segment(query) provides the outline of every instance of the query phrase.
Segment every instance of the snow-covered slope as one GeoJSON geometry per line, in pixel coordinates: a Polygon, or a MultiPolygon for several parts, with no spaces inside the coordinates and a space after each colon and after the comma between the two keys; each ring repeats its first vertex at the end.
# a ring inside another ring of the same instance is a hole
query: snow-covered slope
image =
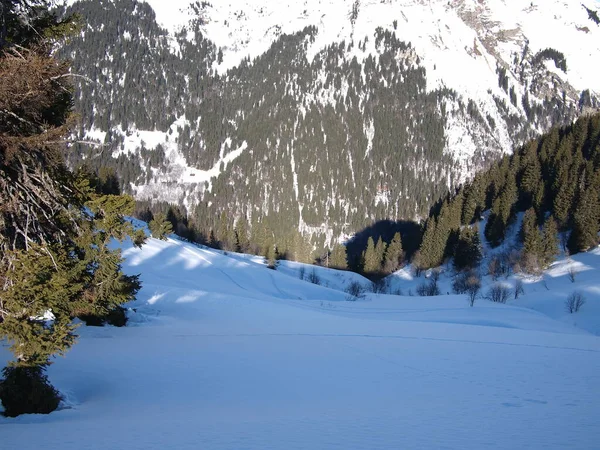
{"type": "MultiPolygon", "coordinates": [[[[174,240],[164,242],[151,239],[142,249],[126,248],[126,271],[140,273],[144,284],[138,300],[133,304],[128,328],[80,328],[80,343],[50,367],[49,377],[66,396],[65,408],[46,416],[24,416],[14,419],[0,418],[1,442],[6,448],[33,449],[164,449],[280,449],[515,448],[594,449],[600,437],[596,419],[600,411],[600,392],[597,387],[600,368],[600,337],[527,308],[526,301],[556,304],[572,284],[557,275],[551,293],[527,294],[519,304],[498,305],[479,300],[472,309],[461,295],[430,298],[372,295],[355,302],[344,301],[343,282],[368,282],[356,275],[317,269],[324,282],[321,286],[299,280],[294,263],[272,272],[255,258],[209,250],[174,240]]],[[[592,280],[600,265],[600,254],[593,252],[581,257],[591,276],[576,279],[589,301],[576,316],[597,321],[600,292],[592,280]]],[[[6,348],[0,348],[2,363],[9,358],[6,348]]]]}
{"type": "MultiPolygon", "coordinates": [[[[172,30],[179,30],[199,15],[202,19],[204,32],[223,52],[222,61],[214,66],[221,74],[238,65],[246,57],[253,59],[264,53],[279,36],[296,32],[307,26],[318,26],[318,35],[307,51],[309,59],[330,44],[371,38],[375,28],[392,29],[398,38],[413,45],[419,58],[419,62],[427,71],[427,89],[450,88],[466,100],[470,99],[500,127],[495,133],[493,146],[509,153],[515,143],[496,107],[495,98],[502,98],[502,90],[498,82],[497,67],[507,68],[509,86],[513,86],[518,99],[523,99],[536,76],[520,70],[528,51],[533,55],[547,48],[555,49],[564,54],[568,65],[566,74],[549,62],[544,63],[553,75],[543,82],[555,86],[559,79],[567,99],[576,103],[582,91],[588,89],[596,96],[600,95],[600,80],[596,75],[600,70],[600,27],[590,19],[583,3],[578,0],[541,0],[526,2],[515,0],[455,0],[451,2],[444,0],[323,0],[315,1],[273,0],[233,0],[203,3],[199,9],[190,7],[191,0],[178,0],[173,4],[157,0],[145,0],[155,9],[159,23],[172,30]]],[[[446,129],[447,141],[446,150],[466,168],[480,147],[487,144],[478,139],[472,123],[450,117],[446,129]]],[[[359,61],[378,51],[372,38],[362,49],[355,45],[349,58],[356,56],[359,61]]],[[[598,8],[598,3],[588,0],[588,8],[598,8]]],[[[514,114],[522,105],[508,106],[514,114]]],[[[546,93],[540,91],[537,101],[542,102],[546,93]]],[[[548,125],[540,125],[538,132],[544,132],[548,125]]]]}
{"type": "MultiPolygon", "coordinates": [[[[309,25],[319,26],[319,36],[313,44],[313,54],[332,43],[353,38],[359,40],[372,34],[376,27],[391,28],[393,21],[397,22],[396,34],[401,39],[412,42],[431,76],[428,88],[433,89],[442,84],[475,98],[482,95],[488,88],[497,87],[496,58],[510,65],[515,54],[521,54],[525,42],[534,53],[549,47],[557,49],[565,54],[570,65],[566,78],[578,90],[589,88],[600,93],[600,80],[595,75],[600,69],[600,28],[590,20],[582,5],[597,9],[599,2],[572,0],[538,0],[527,2],[516,0],[384,0],[321,0],[317,1],[269,0],[227,0],[217,2],[204,2],[200,15],[205,22],[204,28],[208,37],[224,50],[223,62],[218,66],[220,71],[236,66],[247,56],[253,58],[265,52],[276,38],[285,33],[294,33],[309,25]]],[[[158,22],[172,30],[180,29],[196,16],[191,0],[179,0],[167,2],[160,0],[144,0],[156,10],[158,22]]]]}

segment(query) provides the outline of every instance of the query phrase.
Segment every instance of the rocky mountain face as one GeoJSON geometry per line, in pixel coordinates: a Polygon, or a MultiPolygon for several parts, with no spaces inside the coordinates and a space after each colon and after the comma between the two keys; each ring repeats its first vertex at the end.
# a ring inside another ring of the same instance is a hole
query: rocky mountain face
{"type": "Polygon", "coordinates": [[[82,119],[76,137],[99,145],[79,144],[71,147],[70,163],[115,167],[126,190],[141,199],[182,204],[200,229],[214,229],[224,210],[231,223],[245,215],[250,222],[265,222],[276,236],[293,229],[311,235],[316,246],[329,245],[379,219],[414,219],[424,215],[433,201],[518,145],[558,124],[564,124],[600,106],[600,34],[599,5],[591,1],[430,0],[206,1],[69,0],[64,12],[81,14],[84,25],[80,35],[67,42],[58,52],[73,61],[73,72],[87,77],[76,77],[76,109],[82,119]]]}

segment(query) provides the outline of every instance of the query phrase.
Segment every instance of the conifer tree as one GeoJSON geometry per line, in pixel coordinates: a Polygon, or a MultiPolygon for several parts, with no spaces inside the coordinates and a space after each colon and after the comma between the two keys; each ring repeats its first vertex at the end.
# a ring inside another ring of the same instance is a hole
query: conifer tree
{"type": "Polygon", "coordinates": [[[528,272],[535,273],[540,269],[542,252],[542,237],[537,224],[537,215],[534,209],[530,208],[525,213],[520,232],[520,236],[523,244],[522,257],[522,264],[524,269],[528,272]]]}
{"type": "Polygon", "coordinates": [[[0,337],[10,342],[15,359],[3,372],[4,379],[0,384],[0,395],[7,415],[51,412],[58,404],[58,393],[49,384],[44,372],[54,356],[64,354],[75,341],[73,317],[79,315],[104,315],[125,301],[132,299],[140,286],[137,276],[127,276],[121,273],[121,251],[109,249],[109,242],[132,236],[135,244],[140,245],[145,237],[123,219],[123,215],[133,213],[132,197],[99,194],[85,177],[76,177],[65,165],[61,145],[72,121],[70,117],[71,95],[67,64],[56,60],[52,55],[53,40],[71,26],[70,18],[58,23],[44,8],[45,1],[16,1],[3,4],[4,26],[0,31],[0,180],[0,330],[0,337]]]}
{"type": "Polygon", "coordinates": [[[385,254],[387,248],[387,244],[383,241],[382,237],[380,236],[375,247],[375,252],[376,258],[378,262],[378,267],[377,272],[381,271],[385,254]]]}
{"type": "Polygon", "coordinates": [[[148,226],[153,237],[162,240],[166,240],[168,235],[172,233],[173,231],[171,223],[166,219],[166,215],[162,213],[157,213],[149,223],[148,226]]]}
{"type": "Polygon", "coordinates": [[[339,244],[335,244],[332,250],[330,258],[330,267],[337,269],[344,270],[348,269],[347,257],[347,253],[346,246],[338,243],[339,244]]]}
{"type": "Polygon", "coordinates": [[[244,213],[238,220],[235,226],[236,251],[243,253],[249,252],[250,245],[248,229],[248,222],[244,213]]]}
{"type": "Polygon", "coordinates": [[[377,255],[374,242],[372,237],[368,238],[367,246],[363,254],[363,272],[369,274],[374,274],[378,272],[380,268],[380,260],[377,255]]]}
{"type": "Polygon", "coordinates": [[[576,204],[572,220],[573,224],[571,233],[568,244],[569,250],[572,254],[586,250],[598,244],[598,237],[600,213],[600,203],[599,199],[600,187],[600,171],[593,172],[592,164],[589,163],[583,174],[579,186],[576,204]]]}
{"type": "Polygon", "coordinates": [[[454,266],[459,271],[477,267],[482,258],[481,249],[481,244],[479,236],[479,231],[477,227],[465,227],[460,231],[459,238],[454,253],[454,266]]]}
{"type": "Polygon", "coordinates": [[[419,268],[427,268],[434,267],[440,264],[444,253],[444,248],[440,242],[440,235],[443,233],[438,233],[436,217],[431,217],[426,224],[420,248],[419,249],[419,268]]]}
{"type": "Polygon", "coordinates": [[[541,263],[545,268],[552,263],[559,252],[558,249],[559,242],[558,235],[558,228],[555,219],[551,215],[545,221],[542,232],[542,244],[541,242],[542,251],[541,263]]]}
{"type": "Polygon", "coordinates": [[[390,274],[394,272],[400,268],[401,262],[403,258],[403,251],[401,237],[400,233],[396,232],[387,248],[385,255],[383,267],[384,273],[390,274]]]}
{"type": "Polygon", "coordinates": [[[232,230],[229,224],[229,220],[225,211],[222,211],[219,222],[219,226],[217,232],[217,238],[219,242],[220,246],[223,250],[234,250],[235,240],[233,235],[232,230]]]}
{"type": "Polygon", "coordinates": [[[278,256],[275,244],[270,239],[265,249],[265,256],[264,254],[266,264],[269,269],[276,269],[277,265],[277,256],[278,256]]]}

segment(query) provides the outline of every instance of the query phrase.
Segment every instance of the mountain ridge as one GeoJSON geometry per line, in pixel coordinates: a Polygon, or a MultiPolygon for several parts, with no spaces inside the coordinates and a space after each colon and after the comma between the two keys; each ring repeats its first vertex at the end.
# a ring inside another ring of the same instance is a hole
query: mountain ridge
{"type": "MultiPolygon", "coordinates": [[[[145,3],[121,2],[146,18],[114,25],[108,19],[100,25],[113,30],[121,48],[132,38],[153,53],[167,64],[146,70],[158,78],[165,94],[156,94],[143,72],[135,76],[148,85],[131,98],[128,110],[115,114],[115,99],[127,98],[141,83],[128,84],[130,66],[114,71],[114,62],[133,51],[111,50],[105,67],[107,87],[89,89],[81,102],[93,102],[98,111],[83,115],[88,124],[79,131],[86,138],[98,137],[112,148],[113,161],[102,162],[117,167],[127,190],[144,199],[165,200],[185,205],[192,215],[199,205],[208,205],[201,214],[217,215],[227,209],[234,216],[260,217],[296,208],[287,224],[311,234],[327,234],[327,243],[351,233],[372,220],[423,217],[425,204],[473,176],[474,172],[553,125],[569,123],[588,108],[598,107],[597,91],[592,85],[581,91],[578,83],[595,70],[581,71],[580,59],[596,64],[586,53],[599,54],[600,30],[579,2],[571,2],[554,17],[547,3],[531,2],[528,13],[512,1],[378,2],[327,0],[303,9],[309,3],[224,1],[213,7],[209,2],[176,2],[175,6],[151,0],[145,3]],[[580,39],[568,47],[553,48],[556,33],[544,31],[557,23],[580,39]],[[150,42],[140,32],[139,20],[164,23],[171,31],[156,27],[150,42]],[[285,172],[280,180],[261,164],[276,160],[276,169],[285,172]],[[223,159],[242,146],[245,150],[235,159],[223,159]],[[335,158],[348,166],[342,170],[330,166],[335,158]],[[189,15],[174,16],[180,7],[188,7],[189,15]],[[520,16],[527,18],[517,29],[511,27],[520,16]],[[248,181],[259,174],[268,184],[248,181]],[[240,198],[241,189],[250,189],[250,198],[240,198]],[[320,166],[322,171],[315,180],[310,173],[320,166]],[[308,173],[303,174],[299,162],[308,163],[308,173]],[[201,69],[190,68],[190,61],[198,62],[201,69]],[[292,180],[292,188],[284,187],[284,179],[292,180]],[[308,208],[315,211],[313,219],[306,216],[308,208]],[[154,16],[141,5],[153,6],[154,16]],[[273,26],[285,18],[287,26],[273,26]],[[431,102],[420,114],[418,106],[431,102]],[[522,15],[506,18],[512,10],[522,15]],[[345,212],[331,214],[332,206],[345,212]],[[353,224],[350,215],[361,217],[353,224]],[[372,171],[360,167],[370,163],[372,171]],[[419,185],[417,196],[412,185],[419,185]]],[[[79,64],[75,43],[67,51],[81,72],[97,71],[95,59],[79,64]]],[[[84,30],[78,48],[90,46],[84,30]]],[[[89,2],[72,3],[74,7],[90,7],[89,2]]],[[[96,59],[107,59],[104,48],[96,59]]]]}

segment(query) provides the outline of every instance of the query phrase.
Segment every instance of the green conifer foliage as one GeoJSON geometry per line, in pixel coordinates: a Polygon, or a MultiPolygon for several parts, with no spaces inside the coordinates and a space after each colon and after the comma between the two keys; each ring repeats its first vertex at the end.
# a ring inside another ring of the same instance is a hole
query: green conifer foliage
{"type": "Polygon", "coordinates": [[[466,269],[476,268],[481,260],[482,256],[481,251],[481,244],[479,236],[479,231],[477,227],[464,227],[460,232],[454,253],[454,266],[459,271],[466,269]]]}
{"type": "Polygon", "coordinates": [[[375,247],[375,252],[376,258],[378,262],[378,271],[381,271],[387,247],[387,245],[383,240],[381,236],[380,236],[375,247]]]}
{"type": "Polygon", "coordinates": [[[403,252],[401,236],[399,232],[396,232],[386,250],[384,260],[383,269],[384,273],[390,274],[394,272],[399,269],[402,263],[403,257],[403,252]]]}
{"type": "Polygon", "coordinates": [[[0,385],[0,398],[9,402],[12,412],[49,412],[49,405],[57,404],[54,389],[39,389],[41,385],[48,386],[44,371],[53,356],[65,353],[75,341],[73,317],[82,314],[103,315],[132,298],[140,287],[137,276],[126,276],[121,271],[121,255],[119,250],[111,250],[108,245],[113,239],[122,240],[130,236],[138,246],[144,241],[143,233],[134,231],[132,225],[122,217],[133,212],[134,203],[132,197],[99,193],[88,179],[71,173],[65,165],[61,144],[69,128],[71,99],[67,65],[52,58],[52,37],[61,29],[43,7],[33,9],[32,5],[43,6],[45,2],[29,2],[9,1],[8,10],[12,20],[0,42],[0,130],[0,270],[0,337],[9,342],[15,358],[0,385]],[[42,395],[37,396],[13,390],[33,386],[42,395]],[[17,52],[11,45],[17,41],[21,44],[17,52]]]}
{"type": "Polygon", "coordinates": [[[548,267],[559,253],[558,227],[553,216],[549,216],[545,222],[542,231],[542,251],[541,262],[544,267],[548,267]]]}
{"type": "Polygon", "coordinates": [[[532,273],[536,272],[541,268],[543,251],[542,242],[542,237],[537,222],[537,215],[534,209],[530,208],[524,214],[520,235],[523,244],[522,257],[522,264],[525,271],[532,273]]]}
{"type": "Polygon", "coordinates": [[[163,240],[166,240],[168,235],[172,233],[173,231],[171,223],[166,219],[166,215],[162,213],[157,213],[154,217],[149,223],[149,227],[152,237],[163,240]]]}
{"type": "Polygon", "coordinates": [[[598,237],[600,213],[600,203],[599,199],[600,189],[600,170],[594,174],[592,164],[588,163],[587,167],[583,172],[579,186],[572,222],[572,231],[569,240],[568,245],[570,253],[575,253],[586,250],[598,244],[598,237]]]}
{"type": "Polygon", "coordinates": [[[332,250],[330,258],[330,267],[337,269],[344,270],[348,268],[346,247],[342,244],[337,243],[339,244],[335,244],[332,250]]]}
{"type": "Polygon", "coordinates": [[[249,233],[248,226],[248,222],[246,216],[242,215],[238,220],[235,227],[236,251],[244,253],[248,252],[250,248],[249,233]]]}
{"type": "Polygon", "coordinates": [[[380,269],[380,260],[378,256],[376,251],[374,242],[372,237],[368,237],[367,246],[363,254],[363,272],[367,274],[376,274],[380,269]]]}

